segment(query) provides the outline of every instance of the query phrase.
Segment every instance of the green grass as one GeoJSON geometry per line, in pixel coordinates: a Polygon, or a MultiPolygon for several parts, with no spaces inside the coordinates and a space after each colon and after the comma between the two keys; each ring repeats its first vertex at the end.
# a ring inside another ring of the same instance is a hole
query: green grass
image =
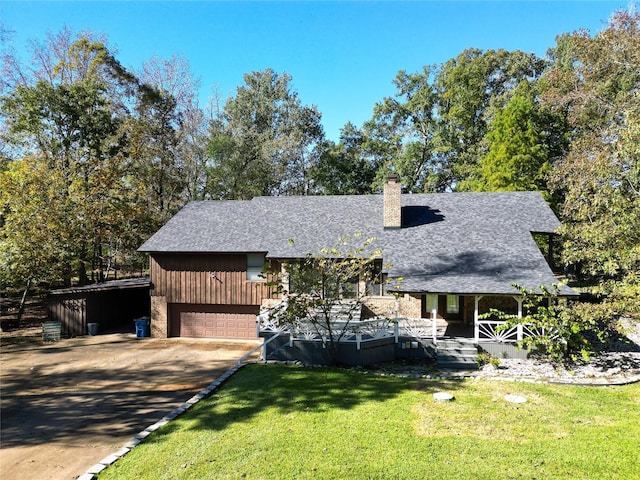
{"type": "Polygon", "coordinates": [[[196,405],[192,410],[153,434],[142,444],[102,473],[100,479],[439,479],[640,479],[640,384],[617,387],[558,386],[490,381],[444,381],[372,376],[359,371],[256,365],[238,371],[217,393],[196,405]],[[455,402],[436,402],[431,394],[443,390],[455,395],[455,402]],[[528,398],[525,404],[510,404],[502,398],[511,392],[528,398]]]}

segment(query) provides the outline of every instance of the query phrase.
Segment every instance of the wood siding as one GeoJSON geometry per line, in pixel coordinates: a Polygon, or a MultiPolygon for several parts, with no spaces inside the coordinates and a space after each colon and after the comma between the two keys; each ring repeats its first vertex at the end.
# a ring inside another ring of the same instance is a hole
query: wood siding
{"type": "Polygon", "coordinates": [[[273,298],[271,290],[263,281],[247,281],[247,257],[243,254],[153,254],[150,258],[150,272],[152,285],[151,296],[165,296],[167,303],[192,304],[239,305],[260,305],[264,298],[273,298]]]}
{"type": "Polygon", "coordinates": [[[100,323],[100,332],[111,331],[134,331],[133,320],[143,316],[148,316],[150,311],[149,298],[149,286],[147,285],[128,288],[116,288],[110,289],[107,284],[100,284],[95,286],[95,290],[91,287],[72,289],[65,289],[52,292],[48,297],[48,320],[61,322],[63,334],[69,336],[87,335],[87,323],[100,323]]]}

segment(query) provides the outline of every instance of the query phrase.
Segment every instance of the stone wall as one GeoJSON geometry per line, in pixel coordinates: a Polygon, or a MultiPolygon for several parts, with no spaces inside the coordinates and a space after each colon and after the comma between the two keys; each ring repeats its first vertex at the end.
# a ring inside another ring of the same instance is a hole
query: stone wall
{"type": "Polygon", "coordinates": [[[422,295],[416,294],[404,294],[399,300],[399,317],[416,318],[422,318],[422,295]]]}
{"type": "Polygon", "coordinates": [[[151,296],[151,315],[150,336],[156,338],[168,338],[168,314],[166,297],[162,296],[151,296]]]}
{"type": "Polygon", "coordinates": [[[363,318],[378,317],[394,318],[396,313],[396,301],[395,297],[386,297],[381,296],[377,297],[367,297],[363,299],[363,318]]]}

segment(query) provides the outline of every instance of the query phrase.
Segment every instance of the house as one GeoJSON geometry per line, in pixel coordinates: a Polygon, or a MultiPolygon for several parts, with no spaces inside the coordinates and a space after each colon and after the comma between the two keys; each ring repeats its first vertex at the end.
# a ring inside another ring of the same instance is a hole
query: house
{"type": "MultiPolygon", "coordinates": [[[[256,314],[279,299],[260,275],[265,261],[275,265],[316,253],[357,232],[376,239],[374,247],[383,250],[381,264],[392,265],[381,274],[390,278],[402,278],[393,291],[386,291],[383,285],[373,286],[364,306],[369,315],[422,320],[434,341],[441,335],[467,337],[476,342],[514,340],[523,332],[495,332],[495,323],[481,321],[478,316],[492,307],[515,313],[521,312],[521,303],[514,282],[530,290],[559,283],[537,243],[544,243],[547,252],[552,252],[551,241],[560,223],[539,192],[403,194],[396,178],[391,177],[382,195],[278,197],[260,197],[245,201],[206,201],[189,203],[139,249],[150,254],[151,298],[151,333],[157,337],[257,338],[256,314]]],[[[571,289],[562,286],[561,295],[576,295],[571,289]]]]}

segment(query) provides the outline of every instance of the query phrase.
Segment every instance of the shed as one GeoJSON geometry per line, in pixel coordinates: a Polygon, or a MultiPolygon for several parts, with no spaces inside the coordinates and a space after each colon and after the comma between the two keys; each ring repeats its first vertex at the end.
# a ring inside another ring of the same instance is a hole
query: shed
{"type": "Polygon", "coordinates": [[[111,331],[132,331],[134,327],[133,320],[140,317],[150,315],[150,287],[151,283],[148,277],[118,280],[85,286],[53,290],[49,293],[47,301],[49,320],[60,322],[63,334],[69,336],[87,335],[88,323],[98,323],[100,332],[111,331]]]}

